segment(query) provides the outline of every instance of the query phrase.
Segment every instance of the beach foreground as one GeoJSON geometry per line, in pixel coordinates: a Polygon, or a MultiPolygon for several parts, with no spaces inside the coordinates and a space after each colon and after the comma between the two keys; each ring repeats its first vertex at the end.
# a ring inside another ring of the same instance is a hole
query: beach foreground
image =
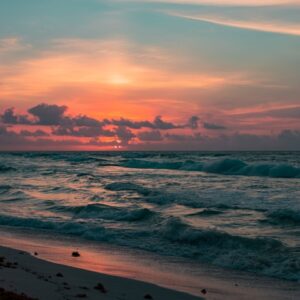
{"type": "Polygon", "coordinates": [[[163,299],[186,300],[201,299],[201,298],[175,291],[159,287],[155,285],[115,276],[111,276],[70,267],[52,263],[36,258],[25,252],[4,247],[0,247],[0,287],[6,291],[13,292],[19,295],[23,294],[24,299],[56,300],[63,299],[105,299],[109,300],[144,299],[163,299]],[[24,294],[28,297],[27,299],[24,294]]]}
{"type": "Polygon", "coordinates": [[[94,252],[89,248],[83,247],[58,246],[66,243],[49,240],[49,246],[35,240],[24,240],[8,239],[1,236],[0,243],[6,247],[0,246],[0,300],[27,300],[38,299],[42,300],[63,299],[115,299],[120,300],[133,299],[148,299],[183,300],[188,299],[227,300],[258,299],[287,300],[300,299],[300,288],[298,283],[279,280],[270,278],[258,277],[236,272],[228,272],[224,270],[217,273],[204,268],[202,275],[198,275],[195,279],[188,277],[184,280],[175,279],[177,275],[166,270],[165,277],[154,263],[148,266],[149,277],[145,275],[146,271],[137,256],[137,265],[130,268],[131,260],[125,253],[123,259],[111,252],[111,255],[100,251],[94,252]],[[20,295],[24,294],[29,297],[13,298],[10,294],[7,299],[3,295],[1,289],[20,295]],[[79,250],[80,257],[72,257],[72,249],[79,250]],[[153,277],[153,268],[157,273],[154,281],[153,277]],[[190,291],[195,296],[180,291],[190,291]],[[99,262],[95,259],[95,253],[97,255],[99,262]],[[12,248],[18,248],[23,250],[16,250],[12,248]],[[125,259],[129,262],[126,266],[125,259]],[[198,286],[198,290],[192,287],[198,286]]]}

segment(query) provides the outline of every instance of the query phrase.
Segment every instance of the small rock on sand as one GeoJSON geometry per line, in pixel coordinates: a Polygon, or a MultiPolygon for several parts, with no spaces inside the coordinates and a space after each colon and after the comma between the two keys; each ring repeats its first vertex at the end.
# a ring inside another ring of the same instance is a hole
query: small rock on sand
{"type": "Polygon", "coordinates": [[[150,294],[146,294],[144,297],[144,299],[147,299],[152,300],[153,298],[150,294]]]}
{"type": "Polygon", "coordinates": [[[72,253],[72,257],[80,257],[80,253],[77,251],[73,251],[72,253]]]}
{"type": "Polygon", "coordinates": [[[207,295],[207,290],[206,289],[202,289],[201,292],[201,293],[205,295],[206,293],[207,295]]]}

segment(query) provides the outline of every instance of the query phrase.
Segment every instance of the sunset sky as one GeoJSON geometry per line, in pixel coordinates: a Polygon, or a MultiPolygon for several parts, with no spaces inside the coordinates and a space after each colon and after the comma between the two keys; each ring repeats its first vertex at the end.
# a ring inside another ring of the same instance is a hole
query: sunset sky
{"type": "Polygon", "coordinates": [[[221,150],[300,150],[300,0],[186,0],[25,0],[0,0],[0,150],[221,150]]]}

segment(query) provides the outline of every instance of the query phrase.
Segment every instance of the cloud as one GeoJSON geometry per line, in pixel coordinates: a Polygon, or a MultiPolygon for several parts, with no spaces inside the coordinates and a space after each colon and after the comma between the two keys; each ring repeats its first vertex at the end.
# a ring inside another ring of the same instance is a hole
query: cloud
{"type": "Polygon", "coordinates": [[[210,123],[204,122],[203,125],[204,128],[210,130],[225,130],[226,128],[225,126],[212,123],[210,123]]]}
{"type": "Polygon", "coordinates": [[[154,128],[154,124],[152,122],[148,121],[133,121],[126,119],[122,118],[118,120],[116,120],[114,119],[110,121],[108,120],[105,121],[109,124],[120,126],[125,126],[133,129],[150,128],[154,128]]]}
{"type": "Polygon", "coordinates": [[[136,135],[130,130],[124,126],[118,126],[115,131],[115,133],[119,140],[117,141],[122,145],[128,145],[128,144],[136,135]]]}
{"type": "Polygon", "coordinates": [[[198,127],[198,123],[200,119],[198,116],[193,116],[188,120],[187,127],[188,127],[192,129],[197,129],[198,127]]]}
{"type": "Polygon", "coordinates": [[[168,13],[171,15],[186,19],[197,21],[205,22],[218,25],[248,30],[266,32],[280,34],[300,36],[300,23],[291,23],[276,21],[247,20],[231,19],[215,15],[213,16],[197,15],[193,15],[181,13],[177,13],[168,13]]]}
{"type": "Polygon", "coordinates": [[[156,129],[166,130],[180,128],[185,127],[181,125],[176,125],[170,122],[167,122],[163,121],[161,116],[157,116],[154,120],[154,122],[153,123],[156,129]]]}
{"type": "MultiPolygon", "coordinates": [[[[188,5],[186,4],[199,5],[207,5],[228,6],[255,6],[288,5],[293,5],[297,6],[300,4],[298,0],[246,0],[240,1],[242,0],[142,0],[145,2],[157,2],[162,3],[181,4],[188,5]]],[[[122,1],[127,1],[128,3],[128,0],[124,0],[122,1]]],[[[140,1],[135,0],[139,3],[140,1]]]]}
{"type": "Polygon", "coordinates": [[[38,118],[38,120],[37,124],[40,125],[58,125],[62,124],[65,119],[64,114],[66,112],[67,108],[66,106],[50,105],[46,104],[43,103],[29,109],[28,112],[34,116],[38,118]]]}
{"type": "MultiPolygon", "coordinates": [[[[193,135],[177,134],[166,134],[165,138],[170,142],[166,143],[154,143],[146,145],[146,150],[152,150],[181,151],[185,151],[189,150],[194,151],[266,151],[300,151],[300,130],[285,130],[276,135],[261,135],[236,133],[232,135],[222,135],[215,137],[210,137],[202,135],[199,133],[193,135]]],[[[145,150],[145,145],[146,144],[131,144],[129,150],[145,150]]]]}
{"type": "Polygon", "coordinates": [[[140,140],[145,142],[154,141],[162,141],[163,139],[163,137],[160,131],[158,130],[155,130],[151,131],[144,131],[137,134],[137,136],[140,140]]]}
{"type": "MultiPolygon", "coordinates": [[[[104,147],[131,150],[139,149],[149,150],[154,149],[171,150],[290,150],[300,149],[300,130],[281,130],[282,126],[277,129],[276,133],[268,134],[263,131],[250,134],[249,125],[244,128],[240,126],[241,133],[233,133],[229,131],[223,134],[225,126],[209,121],[215,119],[213,114],[205,114],[200,118],[194,115],[185,122],[179,124],[164,120],[160,115],[151,120],[135,121],[123,118],[117,119],[97,119],[84,115],[67,115],[67,107],[63,105],[47,104],[43,103],[30,108],[27,115],[17,114],[13,108],[6,109],[1,115],[0,130],[0,149],[15,149],[20,150],[29,149],[48,149],[55,149],[55,144],[60,149],[96,149],[104,147]],[[214,133],[208,131],[215,131],[214,133]]],[[[227,123],[234,129],[233,120],[241,118],[251,124],[256,124],[254,116],[261,117],[271,116],[275,118],[283,118],[288,121],[285,126],[293,124],[290,120],[295,120],[295,123],[299,118],[299,107],[287,107],[283,110],[278,109],[268,110],[255,113],[248,113],[232,115],[228,115],[227,123]]],[[[216,117],[221,119],[221,114],[216,117]]],[[[227,116],[223,114],[222,119],[227,116]]],[[[295,128],[298,128],[296,123],[295,128]]]]}
{"type": "Polygon", "coordinates": [[[22,131],[18,134],[21,136],[26,137],[44,137],[49,136],[49,133],[46,132],[42,130],[31,131],[25,130],[20,130],[22,131]]]}
{"type": "MultiPolygon", "coordinates": [[[[176,141],[194,142],[197,141],[197,142],[202,140],[203,138],[201,134],[200,133],[196,133],[192,135],[184,134],[169,134],[169,133],[165,135],[165,138],[169,140],[176,141]]],[[[186,145],[187,149],[189,146],[190,145],[186,145]]]]}
{"type": "Polygon", "coordinates": [[[58,139],[48,138],[48,136],[45,132],[38,130],[34,132],[23,130],[19,133],[8,129],[7,127],[0,124],[0,150],[4,151],[35,150],[42,150],[47,151],[51,150],[55,151],[60,150],[85,150],[95,146],[100,147],[112,147],[117,144],[114,142],[109,142],[101,141],[99,138],[95,139],[91,139],[87,141],[82,141],[78,139],[72,139],[68,138],[64,139],[58,139]]]}
{"type": "Polygon", "coordinates": [[[104,130],[101,126],[85,127],[61,126],[60,126],[56,128],[53,128],[52,133],[53,135],[62,136],[84,137],[97,137],[102,136],[111,137],[115,135],[113,131],[108,130],[104,130]]]}
{"type": "Polygon", "coordinates": [[[273,109],[268,109],[257,111],[235,114],[235,116],[238,116],[246,118],[247,117],[266,117],[279,118],[296,119],[300,119],[300,106],[293,106],[291,107],[284,107],[273,109]]]}
{"type": "Polygon", "coordinates": [[[16,115],[14,109],[15,108],[8,108],[0,115],[0,119],[3,123],[8,124],[30,124],[32,123],[26,115],[16,115]]]}

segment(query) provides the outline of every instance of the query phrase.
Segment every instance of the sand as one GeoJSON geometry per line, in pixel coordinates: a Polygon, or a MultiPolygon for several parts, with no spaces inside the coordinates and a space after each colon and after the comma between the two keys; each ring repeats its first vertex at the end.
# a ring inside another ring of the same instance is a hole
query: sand
{"type": "Polygon", "coordinates": [[[0,247],[0,287],[17,295],[23,294],[23,297],[14,299],[31,299],[29,298],[44,300],[88,299],[125,300],[145,299],[164,300],[169,299],[176,300],[195,300],[200,298],[147,283],[115,276],[106,275],[98,273],[48,262],[37,258],[26,252],[21,251],[4,247],[0,247]]]}

